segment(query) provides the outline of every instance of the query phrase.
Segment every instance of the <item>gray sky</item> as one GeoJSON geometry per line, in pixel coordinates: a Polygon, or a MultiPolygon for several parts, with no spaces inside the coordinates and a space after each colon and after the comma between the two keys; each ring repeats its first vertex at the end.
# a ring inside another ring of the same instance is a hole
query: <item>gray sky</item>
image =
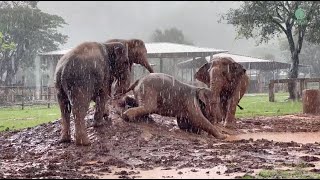
{"type": "Polygon", "coordinates": [[[161,29],[175,27],[182,30],[187,38],[193,41],[196,45],[206,47],[229,50],[229,52],[247,55],[252,54],[255,50],[255,44],[253,39],[249,40],[243,39],[239,40],[235,40],[236,34],[235,28],[231,25],[217,23],[220,13],[225,13],[230,8],[234,8],[238,7],[240,3],[236,1],[232,2],[228,1],[221,2],[215,1],[210,2],[198,1],[162,1],[139,1],[135,2],[113,1],[81,1],[77,2],[65,1],[40,1],[38,5],[40,9],[51,14],[55,14],[64,18],[68,24],[60,31],[69,36],[68,42],[60,48],[70,48],[84,41],[104,41],[113,38],[139,38],[148,42],[153,31],[157,28],[161,29]]]}

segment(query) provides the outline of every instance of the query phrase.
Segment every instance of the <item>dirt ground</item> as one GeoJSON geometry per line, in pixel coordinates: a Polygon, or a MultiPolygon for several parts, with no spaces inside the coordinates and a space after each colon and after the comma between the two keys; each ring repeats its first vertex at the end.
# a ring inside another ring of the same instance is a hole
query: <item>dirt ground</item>
{"type": "MultiPolygon", "coordinates": [[[[225,140],[218,140],[204,132],[199,135],[184,132],[177,128],[175,119],[156,115],[152,115],[154,122],[127,123],[123,121],[113,108],[111,112],[112,120],[112,125],[107,125],[96,129],[91,126],[94,111],[89,110],[87,118],[88,130],[92,145],[87,147],[78,147],[73,142],[69,144],[62,144],[58,143],[60,135],[60,125],[58,120],[35,127],[13,132],[0,132],[0,178],[236,178],[245,174],[252,174],[262,169],[272,169],[291,168],[299,166],[307,167],[310,171],[319,172],[320,164],[320,144],[314,142],[320,142],[320,116],[292,115],[276,117],[263,117],[239,119],[237,123],[239,135],[231,136],[225,140]]],[[[73,134],[73,120],[71,124],[73,134]]]]}

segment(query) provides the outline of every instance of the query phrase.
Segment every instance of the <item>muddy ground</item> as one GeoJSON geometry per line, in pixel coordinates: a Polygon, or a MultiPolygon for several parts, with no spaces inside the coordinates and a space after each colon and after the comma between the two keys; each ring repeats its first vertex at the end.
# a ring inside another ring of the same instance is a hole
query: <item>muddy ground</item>
{"type": "MultiPolygon", "coordinates": [[[[123,121],[113,108],[111,112],[112,120],[112,125],[108,125],[95,129],[91,125],[94,111],[89,110],[87,118],[88,130],[92,145],[88,147],[77,147],[73,142],[69,144],[62,144],[58,143],[60,135],[60,125],[58,120],[35,127],[13,132],[0,132],[0,178],[189,178],[232,178],[246,174],[251,174],[261,169],[269,169],[290,168],[300,166],[307,167],[310,171],[319,172],[320,143],[295,142],[295,136],[286,135],[286,142],[281,140],[277,141],[257,138],[259,133],[296,132],[309,132],[309,135],[320,131],[320,116],[296,115],[273,117],[263,117],[239,119],[237,125],[240,135],[252,134],[253,140],[249,136],[244,139],[239,136],[232,136],[226,140],[218,140],[205,133],[198,135],[181,131],[177,126],[174,119],[156,115],[152,115],[154,122],[127,123],[123,121]]],[[[314,141],[320,142],[320,136],[315,136],[314,141]]],[[[298,136],[303,139],[309,139],[302,134],[298,136]]],[[[70,124],[73,130],[73,123],[70,124]]]]}

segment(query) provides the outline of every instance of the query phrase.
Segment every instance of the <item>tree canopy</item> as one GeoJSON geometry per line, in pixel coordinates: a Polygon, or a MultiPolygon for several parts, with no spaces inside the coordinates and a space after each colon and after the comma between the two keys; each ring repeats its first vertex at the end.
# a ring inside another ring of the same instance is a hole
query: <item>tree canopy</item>
{"type": "Polygon", "coordinates": [[[174,27],[173,27],[169,29],[165,29],[164,31],[159,30],[161,29],[156,29],[153,33],[151,39],[152,42],[169,42],[173,43],[184,44],[193,45],[193,43],[191,41],[187,40],[185,36],[182,31],[174,27]]]}
{"type": "MultiPolygon", "coordinates": [[[[238,33],[238,37],[253,38],[257,39],[258,44],[268,41],[273,38],[285,35],[289,45],[289,49],[291,54],[292,66],[289,74],[289,78],[297,78],[298,76],[299,55],[301,51],[304,39],[312,43],[320,43],[320,1],[244,1],[240,8],[236,9],[230,9],[226,14],[222,15],[220,21],[224,21],[235,26],[238,33]],[[294,40],[294,36],[296,36],[297,40],[294,40]]],[[[296,99],[295,84],[291,83],[289,86],[290,99],[296,99]]]]}
{"type": "MultiPolygon", "coordinates": [[[[68,37],[58,32],[57,29],[62,27],[67,24],[62,17],[56,15],[52,15],[41,11],[37,6],[38,1],[0,1],[0,31],[6,42],[9,42],[11,48],[1,49],[0,54],[0,81],[6,85],[10,85],[14,76],[19,68],[33,67],[35,57],[38,52],[56,50],[60,44],[64,44],[68,37]]],[[[5,43],[6,47],[9,43],[5,43]]]]}

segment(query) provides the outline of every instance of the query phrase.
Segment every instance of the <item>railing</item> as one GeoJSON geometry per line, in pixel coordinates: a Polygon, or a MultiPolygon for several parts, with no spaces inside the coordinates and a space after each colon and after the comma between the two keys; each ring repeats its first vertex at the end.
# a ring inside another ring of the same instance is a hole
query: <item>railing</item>
{"type": "Polygon", "coordinates": [[[38,104],[47,104],[49,109],[51,104],[57,102],[56,91],[54,87],[42,86],[43,87],[29,86],[0,86],[0,106],[8,106],[21,105],[21,106],[23,110],[25,106],[28,106],[38,104]]]}
{"type": "Polygon", "coordinates": [[[270,102],[274,102],[275,101],[274,90],[274,85],[278,83],[286,83],[293,82],[297,83],[297,81],[300,85],[299,92],[301,96],[304,89],[307,89],[307,86],[309,82],[318,82],[319,84],[319,90],[320,88],[320,78],[294,78],[292,79],[282,79],[270,80],[269,87],[269,100],[270,102]]]}

